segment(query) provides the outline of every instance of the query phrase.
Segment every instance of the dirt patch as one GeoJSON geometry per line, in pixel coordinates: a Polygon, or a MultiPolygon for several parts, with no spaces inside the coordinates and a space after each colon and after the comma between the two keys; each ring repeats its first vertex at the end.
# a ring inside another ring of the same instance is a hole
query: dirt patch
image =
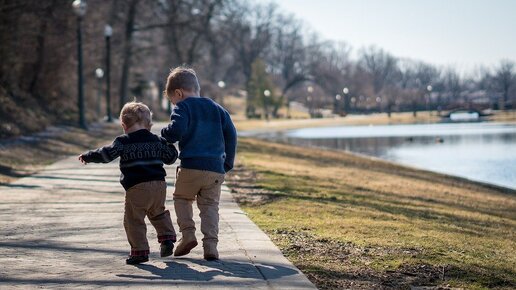
{"type": "Polygon", "coordinates": [[[258,178],[256,172],[253,171],[246,168],[240,164],[235,164],[234,169],[227,174],[225,183],[230,189],[233,196],[238,204],[245,205],[261,205],[276,200],[281,197],[280,193],[264,189],[256,184],[258,178]]]}
{"type": "Polygon", "coordinates": [[[435,286],[443,282],[443,272],[440,267],[424,264],[405,264],[395,269],[379,271],[372,268],[372,263],[380,257],[416,255],[423,250],[410,248],[404,249],[394,249],[375,247],[362,247],[352,244],[317,237],[307,232],[284,230],[275,230],[269,234],[275,243],[280,246],[283,253],[314,283],[321,289],[408,289],[419,286],[426,286],[430,289],[450,289],[449,287],[435,286]]]}

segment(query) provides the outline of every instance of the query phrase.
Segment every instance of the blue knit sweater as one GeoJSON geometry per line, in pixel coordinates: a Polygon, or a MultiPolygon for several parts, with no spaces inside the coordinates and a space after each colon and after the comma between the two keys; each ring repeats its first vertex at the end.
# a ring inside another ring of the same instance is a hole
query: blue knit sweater
{"type": "Polygon", "coordinates": [[[236,151],[237,139],[236,130],[228,112],[222,107],[211,99],[202,97],[189,97],[176,104],[171,115],[171,123],[166,127],[162,129],[161,134],[170,143],[179,142],[179,158],[181,161],[181,167],[185,168],[203,170],[221,173],[225,173],[233,168],[236,151]]]}

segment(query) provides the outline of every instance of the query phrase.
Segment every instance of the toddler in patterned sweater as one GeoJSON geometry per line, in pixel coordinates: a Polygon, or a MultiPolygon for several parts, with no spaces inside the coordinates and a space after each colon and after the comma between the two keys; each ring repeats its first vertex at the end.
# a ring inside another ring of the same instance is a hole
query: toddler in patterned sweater
{"type": "Polygon", "coordinates": [[[92,162],[99,163],[108,163],[119,157],[121,174],[120,181],[126,191],[125,196],[124,226],[131,249],[127,264],[138,264],[148,261],[149,247],[146,235],[145,215],[157,231],[158,241],[161,245],[161,258],[172,255],[176,234],[171,219],[169,211],[165,209],[166,192],[165,171],[162,164],[173,164],[178,156],[177,150],[163,138],[151,133],[152,119],[151,112],[147,106],[136,101],[125,104],[120,114],[120,118],[125,134],[117,137],[112,144],[80,155],[79,160],[85,164],[92,162]]]}

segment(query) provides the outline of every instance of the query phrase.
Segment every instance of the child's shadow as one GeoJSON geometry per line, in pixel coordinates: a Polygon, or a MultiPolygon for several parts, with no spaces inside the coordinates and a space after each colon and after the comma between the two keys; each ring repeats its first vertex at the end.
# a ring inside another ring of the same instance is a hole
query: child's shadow
{"type": "Polygon", "coordinates": [[[147,264],[136,265],[140,269],[150,272],[153,276],[139,275],[135,275],[121,274],[116,276],[127,278],[154,280],[176,280],[199,281],[211,281],[215,277],[220,275],[228,277],[232,277],[256,279],[264,279],[264,273],[269,278],[277,278],[285,276],[289,276],[298,273],[293,269],[277,265],[255,265],[248,263],[243,263],[234,261],[222,260],[209,262],[209,261],[194,259],[178,259],[165,262],[166,268],[159,268],[153,265],[147,264]],[[184,263],[181,261],[189,261],[190,263],[184,263]]]}

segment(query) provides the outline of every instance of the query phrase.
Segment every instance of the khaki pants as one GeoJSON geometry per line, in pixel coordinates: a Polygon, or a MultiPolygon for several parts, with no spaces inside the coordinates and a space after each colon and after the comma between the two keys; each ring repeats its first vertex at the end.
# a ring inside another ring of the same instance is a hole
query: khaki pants
{"type": "Polygon", "coordinates": [[[149,245],[147,240],[146,231],[145,217],[146,215],[156,230],[158,237],[158,243],[167,240],[171,240],[175,242],[176,238],[176,234],[171,220],[169,211],[165,209],[166,191],[166,185],[165,181],[150,181],[137,184],[126,191],[125,202],[124,225],[128,241],[131,247],[131,255],[148,255],[149,251],[149,245]]]}
{"type": "Polygon", "coordinates": [[[192,202],[197,199],[197,205],[200,211],[201,227],[201,231],[204,235],[203,242],[204,245],[212,245],[216,247],[218,240],[219,208],[219,203],[221,191],[221,185],[224,180],[224,174],[208,171],[182,168],[178,168],[174,194],[174,204],[179,228],[183,235],[194,234],[196,230],[193,215],[192,202]]]}

